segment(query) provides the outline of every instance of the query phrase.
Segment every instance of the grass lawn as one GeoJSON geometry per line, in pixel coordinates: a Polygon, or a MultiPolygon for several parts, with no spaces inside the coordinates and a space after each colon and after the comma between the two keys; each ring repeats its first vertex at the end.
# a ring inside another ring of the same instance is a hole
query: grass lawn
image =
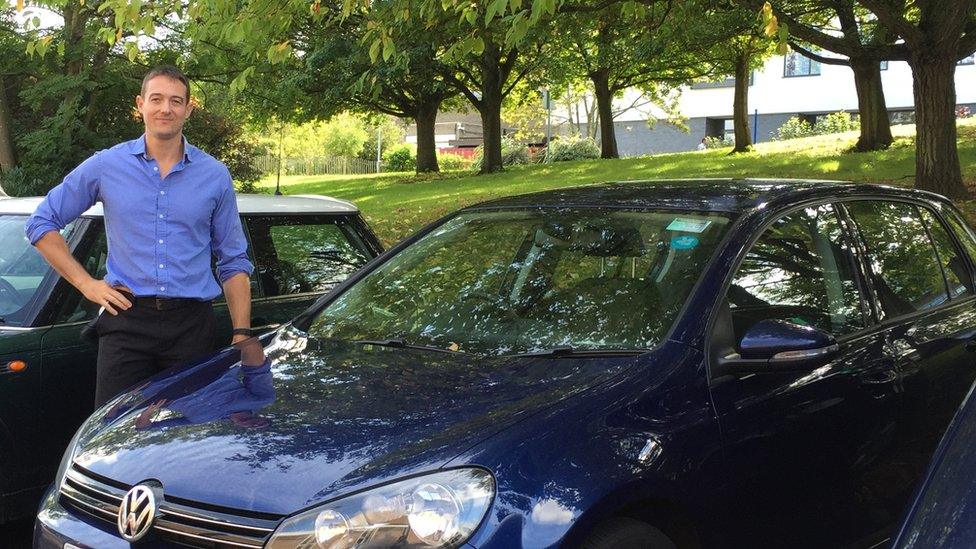
{"type": "MultiPolygon", "coordinates": [[[[911,186],[914,181],[914,126],[894,126],[896,141],[888,151],[868,153],[846,153],[856,140],[856,132],[758,144],[754,153],[730,156],[729,149],[658,155],[611,160],[595,160],[510,167],[502,173],[480,176],[468,171],[422,176],[406,173],[346,176],[287,176],[282,178],[282,193],[287,194],[323,194],[355,202],[379,236],[389,245],[429,222],[455,209],[492,198],[563,187],[622,181],[674,178],[734,177],[829,179],[911,186]]],[[[959,150],[964,180],[976,190],[976,117],[959,123],[959,150]]],[[[273,176],[258,184],[262,191],[271,192],[276,184],[273,176]]],[[[976,203],[959,204],[976,221],[976,203]]]]}

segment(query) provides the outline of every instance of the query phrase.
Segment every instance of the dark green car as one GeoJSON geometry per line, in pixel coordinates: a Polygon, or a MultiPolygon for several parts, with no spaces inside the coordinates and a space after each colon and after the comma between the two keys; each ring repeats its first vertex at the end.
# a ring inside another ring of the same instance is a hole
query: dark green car
{"type": "MultiPolygon", "coordinates": [[[[0,198],[0,524],[32,513],[43,489],[50,482],[68,440],[93,407],[96,346],[80,337],[81,330],[98,314],[98,307],[86,300],[51,269],[25,238],[24,225],[41,198],[0,198]]],[[[321,196],[293,196],[243,195],[237,200],[255,269],[252,279],[252,325],[266,331],[294,317],[381,251],[381,245],[353,204],[321,196]]],[[[94,277],[104,277],[107,252],[101,207],[97,205],[61,232],[78,260],[94,277]]],[[[229,344],[231,327],[225,302],[215,303],[218,326],[215,347],[229,344]]]]}

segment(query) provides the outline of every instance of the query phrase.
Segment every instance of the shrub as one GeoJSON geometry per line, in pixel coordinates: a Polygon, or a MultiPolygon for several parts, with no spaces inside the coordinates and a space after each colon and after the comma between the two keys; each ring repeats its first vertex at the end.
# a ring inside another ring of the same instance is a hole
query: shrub
{"type": "Polygon", "coordinates": [[[819,118],[813,125],[797,117],[792,117],[777,130],[774,138],[782,140],[860,130],[859,121],[844,111],[840,111],[819,118]]]}
{"type": "Polygon", "coordinates": [[[600,158],[600,147],[592,138],[582,138],[578,136],[571,137],[559,137],[553,140],[549,147],[548,154],[545,158],[550,162],[569,161],[600,158]]]}
{"type": "MultiPolygon", "coordinates": [[[[503,166],[507,166],[523,164],[529,164],[531,160],[531,154],[527,145],[519,143],[512,139],[507,137],[503,137],[501,145],[502,160],[503,166]]],[[[471,167],[476,168],[480,168],[483,158],[483,145],[477,148],[471,167]]]]}
{"type": "Polygon", "coordinates": [[[411,145],[405,143],[388,149],[382,156],[384,171],[402,172],[403,171],[411,171],[416,169],[416,155],[414,149],[411,145]]]}
{"type": "Polygon", "coordinates": [[[52,178],[41,178],[42,171],[26,169],[24,166],[17,166],[0,174],[0,185],[9,196],[43,196],[55,185],[61,182],[52,178]]]}
{"type": "Polygon", "coordinates": [[[705,143],[706,149],[715,149],[734,146],[734,139],[716,137],[714,136],[706,136],[705,139],[705,143]]]}
{"type": "Polygon", "coordinates": [[[832,113],[818,119],[814,127],[815,134],[818,135],[856,131],[860,129],[859,122],[852,117],[849,113],[841,111],[840,112],[832,113]]]}
{"type": "Polygon", "coordinates": [[[815,135],[813,126],[806,121],[796,117],[792,117],[776,131],[776,139],[781,140],[795,139],[815,135]]]}
{"type": "Polygon", "coordinates": [[[190,142],[222,162],[226,165],[241,192],[255,192],[254,185],[263,175],[257,165],[258,146],[256,140],[245,132],[241,124],[229,115],[223,114],[197,107],[187,122],[185,132],[190,142]]]}
{"type": "Polygon", "coordinates": [[[448,153],[438,153],[438,166],[441,171],[457,171],[466,169],[470,167],[471,163],[470,159],[458,154],[448,153]]]}

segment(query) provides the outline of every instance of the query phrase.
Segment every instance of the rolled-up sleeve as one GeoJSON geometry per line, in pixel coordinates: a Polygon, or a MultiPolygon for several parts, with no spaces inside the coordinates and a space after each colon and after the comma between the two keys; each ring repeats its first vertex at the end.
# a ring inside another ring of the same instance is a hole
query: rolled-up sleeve
{"type": "Polygon", "coordinates": [[[218,279],[222,283],[238,273],[252,274],[254,268],[247,255],[247,243],[240,220],[233,185],[228,171],[225,183],[214,213],[211,232],[212,248],[217,260],[216,266],[218,279]]]}
{"type": "Polygon", "coordinates": [[[51,190],[25,223],[25,232],[32,245],[37,243],[49,231],[59,231],[76,219],[98,201],[101,163],[98,153],[87,159],[67,175],[62,182],[51,190]]]}

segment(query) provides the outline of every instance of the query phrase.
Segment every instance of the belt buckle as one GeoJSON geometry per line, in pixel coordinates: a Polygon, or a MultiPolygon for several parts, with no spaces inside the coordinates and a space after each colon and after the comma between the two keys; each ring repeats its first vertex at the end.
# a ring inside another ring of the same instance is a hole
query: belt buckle
{"type": "Polygon", "coordinates": [[[158,297],[155,297],[154,304],[154,306],[155,310],[160,311],[164,310],[163,308],[163,304],[164,304],[162,299],[158,297]]]}

